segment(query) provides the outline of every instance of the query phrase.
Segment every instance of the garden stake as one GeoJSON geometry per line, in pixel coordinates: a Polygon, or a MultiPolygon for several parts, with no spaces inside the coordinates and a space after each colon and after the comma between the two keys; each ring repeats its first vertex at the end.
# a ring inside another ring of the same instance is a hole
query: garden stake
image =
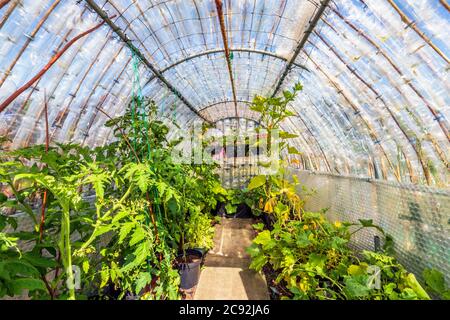
{"type": "MultiPolygon", "coordinates": [[[[45,189],[43,195],[42,205],[41,210],[41,217],[39,230],[40,230],[39,242],[42,242],[44,229],[45,219],[45,215],[47,200],[47,189],[45,189]]],[[[45,140],[45,152],[47,155],[49,148],[49,137],[48,116],[48,108],[46,94],[44,90],[44,109],[46,137],[45,140]]]]}

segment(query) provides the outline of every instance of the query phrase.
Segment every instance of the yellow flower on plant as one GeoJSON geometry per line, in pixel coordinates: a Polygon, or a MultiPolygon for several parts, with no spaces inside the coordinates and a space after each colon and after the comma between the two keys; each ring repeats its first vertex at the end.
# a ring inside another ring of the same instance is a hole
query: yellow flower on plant
{"type": "Polygon", "coordinates": [[[334,225],[336,226],[334,227],[340,228],[342,225],[343,224],[339,221],[335,221],[334,225]]]}
{"type": "Polygon", "coordinates": [[[262,209],[263,209],[264,205],[264,201],[262,197],[259,199],[259,208],[262,209]]]}
{"type": "Polygon", "coordinates": [[[301,291],[306,293],[310,288],[308,281],[309,280],[305,277],[304,276],[298,284],[298,288],[299,287],[301,291]]]}
{"type": "Polygon", "coordinates": [[[303,230],[308,230],[309,229],[308,225],[304,225],[303,228],[303,230]]]}
{"type": "Polygon", "coordinates": [[[301,283],[300,282],[300,286],[299,286],[301,291],[306,292],[307,290],[307,284],[301,283]]]}

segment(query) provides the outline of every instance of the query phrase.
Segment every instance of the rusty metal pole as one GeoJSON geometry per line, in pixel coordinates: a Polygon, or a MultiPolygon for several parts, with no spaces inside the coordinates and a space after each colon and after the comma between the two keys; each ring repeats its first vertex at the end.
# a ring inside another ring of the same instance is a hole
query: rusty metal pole
{"type": "Polygon", "coordinates": [[[447,2],[446,0],[439,0],[439,2],[443,5],[446,10],[447,8],[447,11],[450,11],[450,6],[447,2]]]}

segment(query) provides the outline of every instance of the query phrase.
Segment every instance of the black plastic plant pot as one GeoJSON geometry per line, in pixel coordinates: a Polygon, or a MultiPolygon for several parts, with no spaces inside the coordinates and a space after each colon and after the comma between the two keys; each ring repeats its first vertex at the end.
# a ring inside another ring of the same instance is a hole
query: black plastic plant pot
{"type": "Polygon", "coordinates": [[[261,217],[267,229],[271,231],[272,229],[273,231],[273,226],[274,222],[273,217],[269,214],[265,212],[264,211],[261,217]]]}
{"type": "Polygon", "coordinates": [[[197,285],[199,280],[200,274],[200,268],[202,261],[203,254],[199,250],[191,249],[187,249],[184,254],[179,254],[177,257],[177,264],[179,271],[181,280],[180,287],[182,289],[189,289],[197,285]]]}
{"type": "Polygon", "coordinates": [[[204,259],[205,254],[206,256],[206,251],[208,251],[204,248],[199,248],[195,247],[197,248],[189,249],[187,250],[195,252],[201,255],[203,261],[204,259]]]}
{"type": "Polygon", "coordinates": [[[216,206],[211,212],[213,216],[223,216],[224,214],[224,207],[225,207],[224,203],[220,202],[217,202],[216,206]]]}
{"type": "Polygon", "coordinates": [[[204,248],[193,248],[192,250],[197,252],[201,254],[202,258],[201,261],[202,259],[201,264],[201,268],[204,265],[205,257],[208,250],[204,248]]]}

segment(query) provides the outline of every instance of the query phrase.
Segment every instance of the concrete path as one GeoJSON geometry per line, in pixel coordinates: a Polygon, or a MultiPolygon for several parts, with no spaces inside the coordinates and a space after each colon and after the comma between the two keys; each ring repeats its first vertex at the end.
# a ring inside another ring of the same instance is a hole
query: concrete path
{"type": "Polygon", "coordinates": [[[204,268],[201,273],[200,279],[195,292],[194,300],[269,300],[269,296],[266,283],[264,276],[248,269],[251,261],[249,255],[245,252],[245,248],[249,246],[254,235],[251,224],[255,222],[251,219],[222,218],[221,224],[216,226],[215,242],[215,246],[206,256],[204,268]]]}

